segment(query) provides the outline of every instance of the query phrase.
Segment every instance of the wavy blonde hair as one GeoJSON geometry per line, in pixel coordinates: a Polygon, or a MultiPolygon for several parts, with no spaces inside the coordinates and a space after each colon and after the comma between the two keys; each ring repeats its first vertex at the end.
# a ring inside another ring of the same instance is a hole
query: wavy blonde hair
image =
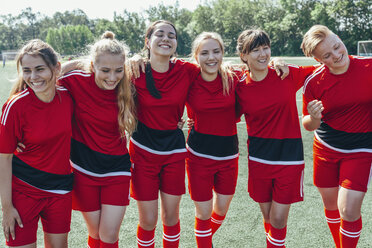
{"type": "MultiPolygon", "coordinates": [[[[192,44],[192,51],[191,56],[193,60],[197,61],[197,55],[200,49],[201,44],[204,40],[211,39],[215,40],[219,43],[221,50],[223,56],[224,54],[224,45],[223,41],[221,37],[218,33],[212,32],[203,32],[197,36],[194,40],[192,44]]],[[[226,63],[222,63],[219,69],[219,74],[221,75],[223,88],[223,94],[226,95],[230,94],[232,90],[233,76],[234,78],[235,73],[231,70],[231,66],[227,65],[226,63]]]]}
{"type": "MultiPolygon", "coordinates": [[[[134,97],[135,93],[135,89],[129,77],[130,73],[128,67],[124,65],[124,77],[122,78],[117,86],[117,96],[119,112],[118,113],[118,118],[119,130],[121,137],[125,137],[126,133],[130,136],[135,130],[137,125],[137,121],[135,104],[134,97]]],[[[129,50],[126,45],[122,43],[115,39],[115,34],[107,30],[101,37],[101,39],[91,46],[90,51],[90,55],[93,62],[94,63],[98,61],[100,55],[105,54],[122,55],[125,60],[126,56],[126,51],[129,50]]]]}
{"type": "Polygon", "coordinates": [[[58,75],[55,74],[55,70],[59,60],[59,56],[57,52],[47,43],[39,39],[33,39],[26,43],[19,51],[17,55],[16,62],[18,77],[15,81],[15,83],[12,88],[10,92],[10,96],[22,91],[27,87],[27,85],[23,78],[22,65],[22,60],[25,55],[37,56],[41,57],[52,72],[52,77],[56,78],[58,75]]]}

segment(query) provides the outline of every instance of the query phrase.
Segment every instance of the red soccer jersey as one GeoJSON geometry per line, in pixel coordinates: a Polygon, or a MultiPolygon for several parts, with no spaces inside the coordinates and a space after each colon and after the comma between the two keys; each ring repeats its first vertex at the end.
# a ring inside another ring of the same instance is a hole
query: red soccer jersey
{"type": "Polygon", "coordinates": [[[96,83],[95,74],[77,70],[68,73],[59,79],[59,83],[66,87],[73,97],[75,104],[75,117],[73,122],[71,159],[74,168],[87,175],[96,177],[119,176],[130,176],[130,161],[125,137],[121,138],[118,123],[118,115],[117,90],[104,90],[99,88],[96,83]]]}
{"type": "Polygon", "coordinates": [[[160,130],[173,130],[177,129],[177,125],[183,115],[187,95],[192,82],[195,80],[199,70],[196,65],[187,62],[179,59],[170,60],[169,70],[164,73],[159,73],[153,70],[152,71],[153,77],[155,81],[155,85],[162,97],[161,99],[157,99],[151,95],[146,86],[146,77],[143,72],[139,78],[135,80],[135,84],[137,100],[137,110],[138,120],[150,128],[160,130]]]}
{"type": "Polygon", "coordinates": [[[184,158],[186,150],[184,137],[182,131],[176,127],[183,114],[186,100],[189,89],[192,83],[196,78],[199,72],[199,68],[195,65],[179,59],[170,60],[169,70],[163,74],[152,70],[152,74],[155,82],[155,86],[160,93],[162,98],[158,99],[152,96],[146,86],[146,76],[143,72],[140,77],[135,80],[137,106],[138,124],[137,129],[134,133],[131,139],[131,144],[133,144],[132,155],[133,160],[136,160],[136,156],[144,156],[137,147],[153,154],[162,155],[169,155],[173,156],[166,161],[176,161],[184,158]]]}
{"type": "Polygon", "coordinates": [[[215,160],[224,160],[238,157],[238,145],[235,112],[235,88],[238,81],[238,77],[234,77],[229,95],[223,95],[222,79],[219,74],[214,81],[208,82],[204,80],[199,76],[190,89],[186,104],[189,117],[194,120],[194,127],[189,131],[188,142],[188,150],[195,155],[215,160]]]}
{"type": "Polygon", "coordinates": [[[74,100],[75,104],[75,124],[73,127],[73,138],[79,142],[83,143],[91,149],[98,152],[111,155],[122,155],[128,153],[126,146],[126,139],[120,137],[118,122],[118,113],[117,94],[116,90],[102,90],[96,85],[94,75],[95,74],[77,70],[68,73],[59,79],[59,83],[68,89],[74,100]]]}
{"type": "Polygon", "coordinates": [[[190,89],[187,100],[187,109],[189,117],[194,120],[194,127],[195,131],[205,134],[224,136],[229,136],[237,134],[235,114],[235,88],[238,80],[235,76],[232,87],[229,95],[224,95],[223,92],[222,79],[219,74],[218,76],[214,81],[208,82],[203,80],[201,76],[199,76],[190,89]]]}
{"type": "MultiPolygon", "coordinates": [[[[0,153],[14,154],[13,161],[13,175],[20,179],[37,188],[44,190],[55,190],[59,187],[52,182],[43,182],[44,176],[47,175],[47,180],[53,177],[53,175],[69,175],[71,172],[71,167],[69,162],[71,131],[71,125],[73,105],[70,95],[64,87],[57,87],[56,94],[53,100],[48,103],[43,102],[38,99],[32,90],[28,88],[11,97],[4,105],[2,111],[0,130],[0,153]],[[20,153],[16,151],[18,142],[25,145],[25,149],[20,153]],[[23,170],[18,170],[22,166],[23,170]]],[[[13,185],[20,182],[18,181],[13,181],[13,185]]]]}
{"type": "Polygon", "coordinates": [[[322,122],[320,127],[315,133],[316,137],[325,145],[334,150],[342,152],[357,152],[361,151],[372,152],[372,116],[371,112],[372,106],[372,58],[349,56],[350,60],[350,64],[348,69],[345,73],[338,75],[332,74],[326,66],[322,66],[315,71],[305,82],[303,93],[303,114],[308,116],[307,104],[314,99],[321,100],[324,107],[322,114],[322,122]]]}
{"type": "Polygon", "coordinates": [[[283,80],[280,79],[273,68],[269,68],[269,72],[265,79],[257,82],[250,78],[249,71],[238,84],[236,92],[241,114],[244,114],[247,126],[249,149],[249,159],[268,164],[303,164],[303,149],[299,122],[299,118],[296,105],[296,93],[303,84],[306,77],[314,70],[314,66],[301,67],[290,65],[290,74],[283,80]]]}

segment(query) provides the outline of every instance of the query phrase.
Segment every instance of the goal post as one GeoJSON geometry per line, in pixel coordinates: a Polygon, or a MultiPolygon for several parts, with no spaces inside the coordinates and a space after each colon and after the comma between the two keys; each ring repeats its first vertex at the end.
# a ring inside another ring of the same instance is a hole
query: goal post
{"type": "Polygon", "coordinates": [[[372,40],[368,40],[364,41],[358,41],[357,54],[359,56],[372,56],[372,40]]]}

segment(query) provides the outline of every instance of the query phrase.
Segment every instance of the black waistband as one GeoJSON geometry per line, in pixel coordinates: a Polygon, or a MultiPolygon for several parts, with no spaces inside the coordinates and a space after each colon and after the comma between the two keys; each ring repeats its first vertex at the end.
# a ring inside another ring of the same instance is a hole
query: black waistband
{"type": "Polygon", "coordinates": [[[188,146],[194,151],[205,155],[209,155],[219,157],[225,157],[237,154],[238,152],[238,139],[237,135],[229,136],[219,136],[200,133],[195,131],[193,127],[189,134],[187,142],[188,146]]]}
{"type": "Polygon", "coordinates": [[[274,139],[254,137],[249,136],[249,156],[270,161],[301,161],[304,159],[302,139],[301,138],[287,139],[274,139]]]}
{"type": "Polygon", "coordinates": [[[346,150],[361,149],[365,148],[366,149],[372,149],[372,132],[360,133],[350,133],[334,129],[325,123],[323,121],[320,126],[316,131],[317,134],[324,142],[333,147],[346,150]]]}
{"type": "Polygon", "coordinates": [[[71,191],[73,186],[73,174],[63,175],[50,173],[39,170],[32,167],[27,164],[20,159],[16,156],[13,156],[12,165],[12,172],[14,176],[27,183],[39,189],[52,191],[57,190],[71,191]]]}
{"type": "Polygon", "coordinates": [[[170,151],[177,149],[185,149],[185,140],[183,132],[179,129],[171,130],[158,130],[147,127],[144,123],[138,122],[137,129],[132,135],[132,139],[144,146],[154,150],[163,152],[170,151]]]}
{"type": "Polygon", "coordinates": [[[129,172],[131,165],[130,157],[128,153],[123,155],[110,155],[101,153],[93,150],[88,147],[84,144],[71,138],[71,151],[70,158],[73,163],[90,172],[98,174],[104,174],[112,172],[129,172]]]}

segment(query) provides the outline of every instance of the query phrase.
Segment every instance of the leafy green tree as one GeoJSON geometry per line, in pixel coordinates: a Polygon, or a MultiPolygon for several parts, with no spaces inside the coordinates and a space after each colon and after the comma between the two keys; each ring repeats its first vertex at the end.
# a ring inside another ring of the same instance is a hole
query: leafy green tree
{"type": "Polygon", "coordinates": [[[47,34],[46,41],[58,52],[63,55],[81,54],[85,52],[85,49],[88,44],[92,43],[94,38],[92,33],[87,26],[81,25],[71,26],[73,25],[69,25],[58,28],[60,29],[49,29],[47,34]]]}

